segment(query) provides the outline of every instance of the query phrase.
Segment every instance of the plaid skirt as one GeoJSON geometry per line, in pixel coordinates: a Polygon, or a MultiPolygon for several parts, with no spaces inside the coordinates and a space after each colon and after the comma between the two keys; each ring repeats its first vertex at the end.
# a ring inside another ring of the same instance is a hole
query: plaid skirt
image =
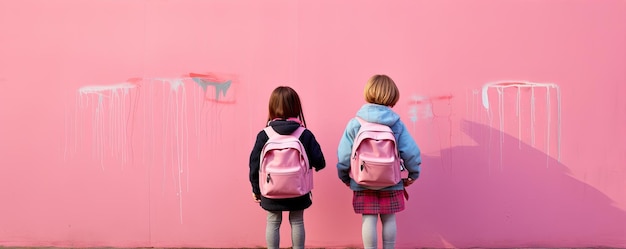
{"type": "Polygon", "coordinates": [[[362,191],[354,191],[353,198],[353,204],[354,212],[358,214],[390,214],[399,212],[405,209],[404,194],[403,190],[382,191],[376,190],[364,190],[362,191]]]}

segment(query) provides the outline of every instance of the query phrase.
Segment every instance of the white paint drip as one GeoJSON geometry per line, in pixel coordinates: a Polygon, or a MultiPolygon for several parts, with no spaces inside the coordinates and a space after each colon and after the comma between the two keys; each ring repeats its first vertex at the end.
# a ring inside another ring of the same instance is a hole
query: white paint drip
{"type": "Polygon", "coordinates": [[[551,131],[552,122],[551,97],[550,89],[556,89],[557,109],[557,147],[558,153],[557,160],[561,161],[561,93],[558,85],[550,83],[537,83],[522,81],[500,81],[486,84],[482,88],[482,105],[487,110],[489,118],[490,126],[492,125],[492,112],[490,106],[488,92],[489,88],[495,88],[498,92],[500,132],[500,149],[501,153],[500,158],[502,166],[503,129],[504,131],[504,89],[509,88],[517,88],[516,105],[516,115],[518,118],[518,134],[519,142],[518,147],[521,148],[521,129],[522,123],[520,111],[521,107],[521,88],[530,88],[531,92],[530,101],[530,123],[531,143],[534,148],[535,144],[535,111],[536,109],[535,88],[542,88],[546,89],[547,130],[546,143],[546,153],[549,160],[550,155],[551,131]]]}
{"type": "Polygon", "coordinates": [[[562,107],[561,102],[561,91],[557,89],[556,93],[558,102],[557,105],[557,114],[558,112],[557,119],[558,119],[557,122],[558,126],[557,135],[558,140],[557,147],[557,159],[560,163],[561,157],[561,145],[560,141],[561,141],[562,134],[561,123],[562,125],[561,115],[562,111],[561,110],[562,107]]]}
{"type": "Polygon", "coordinates": [[[534,88],[531,88],[531,102],[530,100],[531,108],[531,144],[534,148],[535,144],[535,117],[536,119],[535,112],[535,93],[534,88]]]}
{"type": "MultiPolygon", "coordinates": [[[[187,172],[189,168],[189,155],[188,157],[189,146],[186,138],[188,138],[187,96],[183,78],[165,79],[167,78],[154,78],[155,81],[161,82],[165,85],[169,85],[169,91],[163,91],[168,93],[167,100],[167,111],[164,118],[165,120],[163,130],[165,133],[165,139],[172,142],[168,144],[172,147],[170,157],[171,163],[174,167],[175,171],[174,177],[176,186],[176,193],[179,203],[179,216],[181,224],[183,223],[183,177],[185,177],[185,182],[188,184],[189,180],[189,175],[187,172]]],[[[166,163],[163,164],[165,168],[166,163]]]]}
{"type": "MultiPolygon", "coordinates": [[[[479,97],[479,91],[475,89],[473,90],[472,91],[472,103],[476,103],[476,102],[479,97]]],[[[472,120],[476,120],[477,118],[479,107],[480,109],[479,105],[477,105],[473,104],[473,113],[472,120]]],[[[470,127],[470,132],[473,132],[473,127],[470,127]]]]}
{"type": "MultiPolygon", "coordinates": [[[[151,133],[143,136],[143,151],[149,150],[151,154],[143,157],[145,163],[145,158],[154,158],[156,154],[162,154],[163,175],[162,188],[164,192],[168,165],[171,170],[174,187],[178,202],[180,223],[183,224],[183,202],[184,190],[190,191],[189,146],[190,137],[189,128],[188,102],[186,83],[193,83],[193,109],[196,137],[200,137],[201,127],[206,127],[203,123],[202,107],[207,101],[206,97],[207,85],[215,86],[215,102],[219,102],[218,97],[226,95],[232,84],[231,79],[223,83],[213,82],[198,84],[196,79],[188,77],[179,78],[146,78],[140,79],[145,83],[149,83],[145,91],[149,97],[143,99],[143,110],[144,124],[151,133]],[[155,126],[155,107],[154,98],[157,93],[154,87],[155,83],[162,83],[162,100],[160,106],[163,120],[161,130],[155,126]],[[156,151],[158,147],[155,136],[163,137],[161,152],[156,151]],[[150,144],[152,149],[146,147],[150,144]]],[[[138,105],[133,101],[133,97],[141,92],[136,84],[126,82],[112,85],[86,86],[79,89],[77,94],[74,127],[74,152],[78,151],[79,143],[82,139],[79,130],[81,125],[78,117],[81,110],[87,110],[91,117],[92,151],[92,156],[97,159],[104,171],[105,159],[109,156],[114,157],[125,164],[130,160],[132,149],[132,137],[128,133],[134,113],[132,109],[138,105]]],[[[198,138],[197,150],[199,159],[201,149],[198,138]]]]}
{"type": "Polygon", "coordinates": [[[516,103],[516,116],[518,119],[518,138],[521,138],[519,139],[518,140],[518,149],[521,149],[522,133],[521,134],[522,127],[521,129],[522,124],[521,111],[521,103],[520,105],[521,99],[521,88],[517,88],[516,103]]]}
{"type": "MultiPolygon", "coordinates": [[[[131,114],[126,102],[131,99],[130,90],[136,88],[136,85],[128,83],[120,83],[120,84],[101,86],[89,86],[81,87],[78,91],[78,103],[77,108],[85,109],[90,108],[91,103],[95,101],[94,106],[92,106],[94,112],[92,120],[92,131],[93,137],[92,154],[99,160],[102,170],[104,170],[105,146],[111,149],[108,152],[112,157],[119,158],[122,162],[124,166],[129,160],[128,156],[129,146],[127,139],[128,135],[127,124],[125,117],[131,114]],[[109,127],[107,132],[110,136],[105,137],[105,127],[109,127]],[[107,108],[105,108],[105,100],[108,100],[107,108]]],[[[75,125],[78,126],[76,118],[75,125]]],[[[79,142],[75,142],[76,147],[79,142]]]]}
{"type": "Polygon", "coordinates": [[[504,100],[503,89],[501,88],[497,88],[499,101],[499,107],[500,133],[500,161],[500,165],[502,171],[503,156],[503,152],[504,124],[504,100]]]}
{"type": "Polygon", "coordinates": [[[547,114],[547,123],[546,150],[546,167],[548,166],[550,155],[550,141],[551,121],[551,117],[550,112],[551,108],[550,101],[550,88],[546,88],[546,107],[548,111],[547,114]]]}

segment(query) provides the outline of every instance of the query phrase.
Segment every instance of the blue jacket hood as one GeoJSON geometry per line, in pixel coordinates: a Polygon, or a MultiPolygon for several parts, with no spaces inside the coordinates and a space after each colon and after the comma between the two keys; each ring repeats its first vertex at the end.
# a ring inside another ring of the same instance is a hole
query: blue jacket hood
{"type": "Polygon", "coordinates": [[[394,112],[390,107],[381,105],[368,103],[363,105],[357,112],[357,116],[369,122],[378,123],[386,125],[392,127],[400,118],[400,116],[394,112]]]}

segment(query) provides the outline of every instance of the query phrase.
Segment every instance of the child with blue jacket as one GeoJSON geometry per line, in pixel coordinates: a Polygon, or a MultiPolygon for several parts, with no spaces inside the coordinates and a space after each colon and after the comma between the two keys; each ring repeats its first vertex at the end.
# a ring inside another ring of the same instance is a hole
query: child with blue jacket
{"type": "Polygon", "coordinates": [[[419,177],[421,161],[420,151],[416,143],[397,113],[390,109],[398,102],[400,95],[399,91],[394,81],[386,75],[374,75],[368,81],[365,87],[364,92],[366,103],[357,111],[357,116],[366,121],[389,126],[393,132],[396,140],[400,156],[404,162],[404,166],[408,172],[408,178],[401,181],[394,185],[382,189],[374,190],[358,184],[349,176],[350,170],[352,147],[356,135],[360,127],[360,123],[356,118],[352,118],[348,123],[338,145],[338,158],[337,169],[340,180],[354,191],[352,204],[355,213],[362,215],[362,237],[364,248],[377,248],[377,222],[379,216],[382,223],[382,232],[383,248],[394,248],[395,246],[397,228],[395,214],[405,209],[404,196],[404,188],[411,185],[419,177]]]}

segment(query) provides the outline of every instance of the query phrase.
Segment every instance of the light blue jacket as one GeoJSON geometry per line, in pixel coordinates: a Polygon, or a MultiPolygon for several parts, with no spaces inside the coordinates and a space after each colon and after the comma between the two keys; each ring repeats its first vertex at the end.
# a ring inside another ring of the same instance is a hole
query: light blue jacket
{"type": "MultiPolygon", "coordinates": [[[[400,116],[393,111],[390,107],[386,106],[368,103],[362,106],[360,110],[357,112],[357,116],[369,122],[379,123],[391,127],[396,139],[401,158],[404,160],[404,165],[408,173],[408,178],[415,179],[419,178],[421,160],[420,151],[416,143],[404,124],[400,119],[400,116]]],[[[342,182],[346,183],[350,180],[350,188],[355,191],[359,191],[368,189],[359,185],[349,177],[350,165],[350,159],[352,151],[352,146],[356,135],[360,127],[360,123],[353,117],[348,123],[343,134],[338,146],[338,161],[337,165],[338,175],[342,182]]],[[[380,190],[401,190],[404,188],[401,180],[398,184],[380,190]]]]}

